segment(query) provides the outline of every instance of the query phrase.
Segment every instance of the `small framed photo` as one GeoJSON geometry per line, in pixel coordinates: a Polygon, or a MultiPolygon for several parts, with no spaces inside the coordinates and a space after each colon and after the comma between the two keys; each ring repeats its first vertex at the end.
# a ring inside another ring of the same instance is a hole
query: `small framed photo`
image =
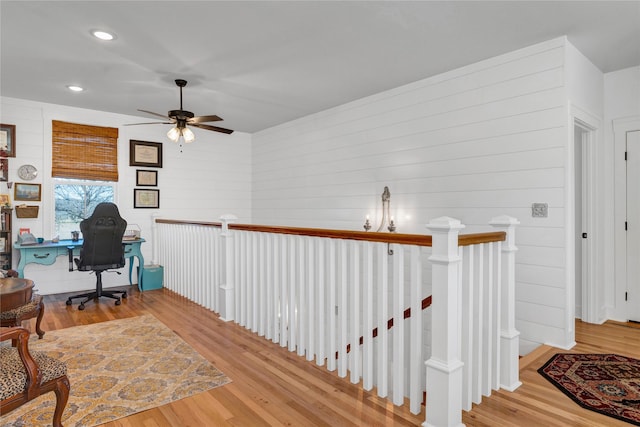
{"type": "Polygon", "coordinates": [[[41,184],[21,183],[15,183],[14,188],[14,201],[41,201],[41,184]]]}
{"type": "Polygon", "coordinates": [[[159,189],[142,189],[134,188],[134,208],[159,208],[159,189]]]}
{"type": "Polygon", "coordinates": [[[16,134],[16,126],[9,124],[0,124],[0,157],[16,157],[16,134]]]}
{"type": "Polygon", "coordinates": [[[136,186],[158,186],[158,172],[154,170],[136,170],[136,186]]]}
{"type": "Polygon", "coordinates": [[[0,181],[8,181],[8,159],[6,158],[0,158],[0,181]]]}
{"type": "Polygon", "coordinates": [[[0,207],[7,207],[11,205],[10,197],[9,194],[0,194],[0,207]]]}
{"type": "Polygon", "coordinates": [[[163,144],[161,143],[150,142],[134,140],[130,140],[130,166],[137,166],[162,168],[162,154],[163,144]]]}

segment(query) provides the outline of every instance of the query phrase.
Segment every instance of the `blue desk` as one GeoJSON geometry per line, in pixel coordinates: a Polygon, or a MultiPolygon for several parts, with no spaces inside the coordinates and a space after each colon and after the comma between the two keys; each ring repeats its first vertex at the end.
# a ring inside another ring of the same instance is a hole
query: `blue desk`
{"type": "MultiPolygon", "coordinates": [[[[15,243],[13,247],[20,251],[20,260],[17,269],[18,274],[20,278],[24,278],[24,269],[27,264],[33,263],[45,265],[50,265],[54,264],[58,256],[68,256],[71,249],[74,256],[79,256],[80,249],[83,244],[83,240],[74,241],[70,240],[61,240],[57,242],[46,241],[42,244],[22,245],[15,243]]],[[[129,258],[129,281],[132,285],[133,257],[137,257],[140,268],[138,274],[138,283],[140,285],[144,263],[144,259],[140,249],[144,239],[122,241],[125,246],[125,257],[129,258]]]]}

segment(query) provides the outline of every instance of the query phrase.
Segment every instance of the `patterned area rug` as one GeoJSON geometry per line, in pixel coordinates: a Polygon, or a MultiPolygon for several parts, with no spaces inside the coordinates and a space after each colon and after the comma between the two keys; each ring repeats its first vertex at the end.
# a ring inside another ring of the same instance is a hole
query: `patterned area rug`
{"type": "Polygon", "coordinates": [[[635,425],[640,426],[640,360],[614,354],[556,354],[542,367],[537,371],[579,405],[583,407],[635,425]]]}
{"type": "MultiPolygon", "coordinates": [[[[231,381],[167,327],[150,314],[138,317],[123,319],[47,332],[41,341],[34,333],[29,343],[30,350],[46,351],[49,355],[67,362],[71,391],[62,421],[65,426],[90,427],[120,418],[196,394],[225,384],[231,381]]],[[[23,427],[50,426],[55,405],[55,393],[48,393],[0,418],[0,427],[23,427]]]]}

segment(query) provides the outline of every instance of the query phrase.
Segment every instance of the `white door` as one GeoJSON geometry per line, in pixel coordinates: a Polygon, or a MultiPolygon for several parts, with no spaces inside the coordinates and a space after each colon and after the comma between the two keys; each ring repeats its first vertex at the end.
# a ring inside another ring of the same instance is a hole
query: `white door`
{"type": "Polygon", "coordinates": [[[588,300],[590,295],[588,284],[589,277],[589,242],[587,239],[590,232],[589,227],[589,174],[591,173],[589,169],[589,159],[591,147],[589,140],[590,135],[588,131],[576,125],[574,130],[576,159],[575,164],[576,174],[575,183],[576,191],[575,216],[576,226],[575,230],[576,234],[576,250],[575,261],[576,267],[575,271],[576,279],[576,317],[585,320],[585,315],[588,309],[589,305],[594,303],[588,300]]]}
{"type": "Polygon", "coordinates": [[[626,271],[627,275],[628,303],[629,320],[640,321],[640,131],[627,132],[626,154],[627,155],[626,168],[626,204],[627,208],[626,217],[627,224],[626,239],[626,271]]]}

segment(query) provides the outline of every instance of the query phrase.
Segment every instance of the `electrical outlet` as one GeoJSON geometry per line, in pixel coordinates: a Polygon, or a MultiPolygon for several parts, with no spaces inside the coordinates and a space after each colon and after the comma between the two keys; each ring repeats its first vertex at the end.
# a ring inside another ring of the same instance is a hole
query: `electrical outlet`
{"type": "Polygon", "coordinates": [[[533,203],[532,206],[532,217],[544,218],[548,217],[548,204],[546,203],[533,203]]]}

